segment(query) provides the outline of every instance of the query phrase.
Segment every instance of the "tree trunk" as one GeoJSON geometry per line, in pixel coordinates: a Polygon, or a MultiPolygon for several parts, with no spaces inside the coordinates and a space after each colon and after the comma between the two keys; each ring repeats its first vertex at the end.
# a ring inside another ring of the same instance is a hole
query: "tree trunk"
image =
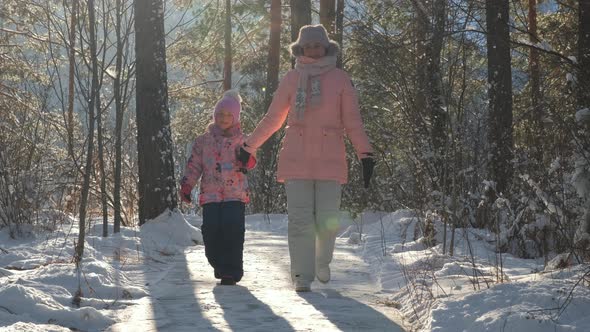
{"type": "Polygon", "coordinates": [[[170,119],[168,107],[166,57],[164,27],[164,13],[162,0],[151,0],[143,1],[135,0],[136,64],[136,105],[138,141],[139,205],[139,225],[144,224],[147,220],[155,218],[167,209],[171,210],[177,207],[177,196],[174,175],[174,168],[172,143],[170,127],[170,119]]]}
{"type": "MultiPolygon", "coordinates": [[[[579,7],[578,36],[578,75],[577,73],[578,86],[577,95],[578,109],[590,108],[590,0],[579,0],[579,7]]],[[[585,214],[580,226],[580,231],[590,237],[590,197],[586,196],[585,214]]],[[[587,145],[588,137],[583,140],[587,143],[583,147],[582,156],[578,158],[585,158],[589,155],[590,147],[587,145]]],[[[584,126],[588,132],[590,129],[590,123],[585,123],[584,126]]],[[[586,242],[586,250],[590,249],[590,244],[586,242]]],[[[586,158],[586,166],[588,169],[588,161],[586,158]]]]}
{"type": "Polygon", "coordinates": [[[512,93],[511,70],[511,61],[509,39],[509,0],[486,0],[487,47],[488,63],[489,107],[489,136],[490,151],[489,170],[490,178],[496,183],[496,193],[505,195],[510,186],[513,172],[512,159],[513,140],[512,127],[512,93]]]}
{"type": "Polygon", "coordinates": [[[336,21],[336,26],[335,41],[337,41],[340,46],[340,52],[337,59],[337,68],[343,68],[343,30],[344,8],[345,4],[344,0],[337,0],[336,21]]]}
{"type": "MultiPolygon", "coordinates": [[[[302,26],[311,24],[311,0],[290,0],[291,16],[291,41],[294,42],[297,40],[299,31],[302,26]]],[[[292,59],[292,68],[294,68],[295,63],[295,59],[292,59]]]]}
{"type": "MultiPolygon", "coordinates": [[[[104,132],[102,118],[103,120],[103,112],[101,98],[101,91],[104,79],[105,68],[101,67],[99,73],[98,80],[99,80],[96,92],[96,101],[95,105],[96,109],[98,156],[100,183],[100,194],[102,210],[103,224],[103,237],[108,237],[108,205],[107,176],[105,171],[104,138],[104,132]]],[[[101,51],[101,55],[100,64],[106,64],[106,45],[104,41],[109,32],[109,22],[103,20],[99,20],[102,22],[103,34],[103,43],[99,48],[101,51]]],[[[102,0],[102,8],[105,9],[105,0],[102,0]]],[[[98,35],[97,33],[96,39],[98,39],[98,35]]]]}
{"type": "Polygon", "coordinates": [[[91,80],[91,88],[88,106],[88,135],[86,161],[81,195],[80,204],[79,227],[79,233],[76,248],[75,261],[78,271],[80,270],[80,263],[82,259],[84,251],[86,223],[86,215],[93,161],[94,141],[94,130],[96,93],[98,88],[98,70],[96,44],[95,25],[96,21],[95,17],[94,0],[88,0],[88,19],[89,31],[90,55],[92,67],[91,80]]]}
{"type": "Polygon", "coordinates": [[[446,135],[447,114],[443,107],[442,74],[441,76],[440,62],[446,18],[445,5],[445,0],[436,0],[432,4],[419,0],[414,0],[413,4],[417,15],[416,38],[417,65],[416,70],[416,99],[415,106],[418,114],[422,113],[427,115],[430,119],[431,126],[430,131],[430,141],[434,154],[434,158],[431,162],[436,173],[432,177],[440,180],[433,184],[438,191],[442,187],[443,171],[444,164],[443,155],[447,140],[446,135]]]}
{"type": "Polygon", "coordinates": [[[123,52],[123,42],[121,34],[121,25],[122,7],[121,0],[116,0],[115,4],[116,16],[115,30],[116,36],[116,72],[114,82],[115,115],[115,166],[113,199],[114,217],[113,233],[119,233],[121,224],[121,179],[122,157],[122,130],[123,112],[121,90],[121,76],[123,52]]]}
{"type": "Polygon", "coordinates": [[[430,29],[430,21],[426,9],[420,0],[416,0],[413,2],[416,15],[415,25],[416,61],[416,78],[415,101],[414,105],[416,114],[420,116],[426,113],[426,103],[428,56],[427,44],[428,32],[430,29]]]}
{"type": "MultiPolygon", "coordinates": [[[[445,5],[445,0],[435,0],[433,10],[433,26],[428,49],[427,84],[427,108],[431,118],[432,124],[431,140],[435,155],[435,167],[437,170],[437,179],[443,179],[443,168],[445,164],[443,156],[447,141],[446,136],[447,113],[443,107],[442,82],[442,78],[440,66],[440,61],[443,42],[446,18],[445,5]]],[[[440,187],[445,187],[442,183],[440,187]]]]}
{"type": "Polygon", "coordinates": [[[590,0],[579,0],[578,45],[578,61],[579,69],[577,77],[578,85],[578,94],[577,96],[579,109],[586,108],[590,108],[590,0]]]}
{"type": "Polygon", "coordinates": [[[75,89],[74,85],[75,79],[75,50],[76,30],[78,6],[78,0],[72,0],[72,6],[69,42],[69,66],[68,89],[68,105],[67,122],[68,146],[68,152],[73,159],[75,159],[75,155],[73,149],[73,119],[74,99],[75,89]]]}
{"type": "Polygon", "coordinates": [[[320,0],[320,12],[319,14],[320,18],[320,22],[326,29],[331,39],[335,39],[334,34],[335,36],[335,13],[336,15],[335,6],[335,0],[320,0]]]}
{"type": "Polygon", "coordinates": [[[302,26],[311,24],[311,0],[290,0],[291,14],[291,38],[292,42],[297,41],[299,31],[302,26]]]}
{"type": "Polygon", "coordinates": [[[271,16],[268,62],[267,73],[267,88],[265,94],[265,107],[268,108],[272,99],[272,97],[278,85],[279,76],[280,54],[280,37],[282,20],[281,13],[281,0],[272,0],[270,12],[271,16]]]}
{"type": "MultiPolygon", "coordinates": [[[[272,0],[270,12],[271,16],[267,76],[267,88],[265,92],[265,110],[270,106],[274,93],[278,85],[280,61],[280,37],[282,20],[281,13],[281,0],[272,0]]],[[[259,166],[262,175],[263,187],[267,189],[264,198],[264,205],[263,209],[265,213],[270,212],[275,190],[268,190],[274,187],[275,177],[274,167],[276,163],[277,152],[279,147],[279,143],[277,137],[278,133],[274,133],[262,146],[261,149],[259,166]]]]}
{"type": "Polygon", "coordinates": [[[231,0],[226,0],[226,8],[225,12],[226,16],[225,27],[225,48],[224,71],[224,91],[231,89],[232,84],[231,80],[232,72],[232,58],[231,37],[232,33],[231,28],[231,0]]]}
{"type": "MultiPolygon", "coordinates": [[[[542,122],[543,114],[541,89],[540,80],[539,50],[535,47],[531,47],[529,51],[529,69],[530,77],[531,99],[531,110],[529,113],[529,146],[533,148],[534,152],[533,156],[536,162],[537,167],[542,167],[543,159],[543,151],[542,144],[544,136],[542,122]]],[[[528,14],[529,26],[529,39],[531,43],[535,45],[539,43],[537,32],[537,0],[529,0],[529,10],[528,14]]]]}
{"type": "Polygon", "coordinates": [[[104,162],[104,143],[102,121],[101,103],[100,92],[100,87],[97,91],[96,103],[97,125],[97,132],[98,154],[99,169],[100,183],[100,192],[101,202],[103,217],[103,237],[108,237],[108,205],[107,201],[106,178],[104,162]]]}

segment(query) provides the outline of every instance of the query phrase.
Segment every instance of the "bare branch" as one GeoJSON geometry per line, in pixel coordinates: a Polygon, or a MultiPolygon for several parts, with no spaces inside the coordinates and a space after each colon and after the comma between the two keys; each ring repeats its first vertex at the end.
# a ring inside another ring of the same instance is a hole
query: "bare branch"
{"type": "Polygon", "coordinates": [[[50,43],[58,45],[62,45],[60,44],[47,38],[42,37],[31,32],[26,32],[9,29],[0,27],[0,31],[5,32],[11,34],[25,36],[32,39],[42,42],[46,43],[50,43]]]}
{"type": "Polygon", "coordinates": [[[214,80],[210,80],[199,83],[192,85],[188,86],[184,86],[173,90],[170,90],[170,93],[175,93],[186,90],[194,88],[199,86],[208,84],[212,83],[216,83],[223,82],[223,79],[218,79],[214,80]]]}

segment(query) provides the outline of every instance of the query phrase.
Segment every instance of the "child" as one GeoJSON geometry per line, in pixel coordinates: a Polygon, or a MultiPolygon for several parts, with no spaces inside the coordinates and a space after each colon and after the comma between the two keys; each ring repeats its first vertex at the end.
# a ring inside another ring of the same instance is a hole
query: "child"
{"type": "Polygon", "coordinates": [[[250,201],[246,174],[248,169],[252,169],[256,162],[254,158],[249,158],[245,165],[237,160],[237,153],[244,140],[244,136],[241,130],[239,119],[241,108],[241,98],[237,91],[228,90],[215,106],[214,115],[214,122],[210,124],[206,132],[196,138],[181,181],[180,197],[184,202],[191,203],[191,190],[200,179],[200,187],[199,204],[203,209],[203,223],[201,229],[205,246],[205,254],[210,264],[214,269],[215,278],[221,279],[221,285],[234,285],[241,280],[243,273],[243,248],[245,228],[245,204],[250,201]]]}

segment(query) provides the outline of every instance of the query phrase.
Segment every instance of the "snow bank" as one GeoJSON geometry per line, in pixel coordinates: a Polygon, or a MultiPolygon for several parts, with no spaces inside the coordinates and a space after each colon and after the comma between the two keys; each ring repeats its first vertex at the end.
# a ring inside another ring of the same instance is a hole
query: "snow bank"
{"type": "Polygon", "coordinates": [[[67,307],[54,300],[51,295],[35,288],[17,284],[6,284],[0,287],[0,303],[3,303],[4,310],[13,315],[18,315],[19,319],[31,322],[44,324],[49,323],[82,330],[98,330],[106,327],[114,323],[112,319],[107,317],[103,314],[94,308],[89,307],[75,308],[67,307]]]}
{"type": "Polygon", "coordinates": [[[199,229],[189,224],[182,214],[176,211],[174,212],[166,211],[156,218],[147,222],[141,226],[140,236],[143,250],[150,253],[158,253],[162,255],[172,255],[184,252],[184,247],[189,246],[203,244],[203,240],[202,235],[199,229]]]}
{"type": "MultiPolygon", "coordinates": [[[[96,299],[99,305],[105,305],[122,298],[139,298],[147,295],[145,290],[132,284],[125,274],[118,270],[108,263],[90,257],[83,260],[82,267],[81,283],[80,283],[83,296],[83,305],[89,305],[85,301],[97,302],[91,299],[96,299]]],[[[27,280],[34,281],[39,285],[51,285],[60,286],[74,293],[77,288],[78,280],[76,269],[74,264],[59,263],[61,264],[51,264],[34,270],[29,273],[27,280]]],[[[69,293],[62,297],[61,292],[53,295],[61,303],[65,305],[69,304],[73,296],[69,293]]]]}
{"type": "Polygon", "coordinates": [[[436,244],[433,248],[425,246],[418,224],[418,219],[409,211],[381,215],[369,214],[363,216],[364,223],[362,242],[356,232],[349,232],[348,243],[355,245],[358,254],[370,264],[371,272],[385,293],[391,293],[390,302],[400,304],[400,310],[413,325],[425,331],[449,332],[462,331],[526,331],[533,330],[537,332],[572,331],[586,331],[590,323],[590,291],[584,282],[574,286],[587,271],[584,267],[548,272],[543,267],[543,260],[521,259],[508,254],[496,254],[495,235],[485,230],[473,229],[455,229],[454,256],[449,256],[451,229],[447,229],[447,253],[443,255],[443,225],[438,222],[434,223],[436,244]],[[503,268],[498,268],[500,260],[503,268]]]}
{"type": "Polygon", "coordinates": [[[159,264],[156,270],[160,271],[170,255],[184,253],[185,247],[203,243],[200,230],[188,223],[180,213],[168,211],[139,228],[121,227],[121,232],[113,235],[113,225],[108,226],[108,237],[102,237],[102,220],[90,220],[94,224],[87,232],[84,254],[79,275],[73,262],[74,246],[78,231],[77,221],[57,215],[62,223],[56,223],[55,227],[27,232],[27,236],[16,239],[11,239],[6,228],[0,230],[0,241],[3,249],[0,253],[0,324],[2,331],[69,331],[73,329],[88,331],[99,331],[115,323],[115,311],[149,294],[144,277],[150,268],[150,264],[159,264]],[[71,303],[79,286],[82,294],[78,308],[71,303]],[[158,256],[154,261],[144,259],[158,256]]]}
{"type": "MultiPolygon", "coordinates": [[[[2,327],[2,332],[21,332],[25,331],[30,332],[69,332],[73,331],[70,328],[66,328],[58,325],[50,324],[38,324],[18,321],[8,326],[2,327]]],[[[0,321],[8,321],[2,317],[2,313],[0,313],[0,321]]]]}
{"type": "Polygon", "coordinates": [[[432,310],[431,320],[424,330],[441,332],[446,331],[575,331],[580,331],[580,327],[590,327],[590,319],[587,306],[590,302],[590,296],[585,286],[573,287],[575,279],[569,278],[565,280],[548,280],[501,284],[488,289],[466,295],[439,301],[432,310]],[[574,289],[570,302],[568,298],[572,289],[574,289]]]}

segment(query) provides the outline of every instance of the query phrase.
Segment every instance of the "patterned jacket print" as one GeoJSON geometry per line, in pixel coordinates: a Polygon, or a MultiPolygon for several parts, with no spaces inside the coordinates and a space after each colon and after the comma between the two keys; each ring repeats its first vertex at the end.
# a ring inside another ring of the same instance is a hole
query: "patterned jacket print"
{"type": "Polygon", "coordinates": [[[181,184],[188,184],[192,189],[200,179],[199,205],[203,205],[207,203],[229,201],[241,201],[246,203],[250,201],[246,170],[254,168],[256,161],[252,155],[246,166],[242,165],[237,159],[238,151],[244,140],[244,136],[239,125],[230,129],[229,135],[224,136],[222,130],[214,124],[210,124],[206,133],[196,138],[193,144],[191,153],[184,171],[181,184]]]}

